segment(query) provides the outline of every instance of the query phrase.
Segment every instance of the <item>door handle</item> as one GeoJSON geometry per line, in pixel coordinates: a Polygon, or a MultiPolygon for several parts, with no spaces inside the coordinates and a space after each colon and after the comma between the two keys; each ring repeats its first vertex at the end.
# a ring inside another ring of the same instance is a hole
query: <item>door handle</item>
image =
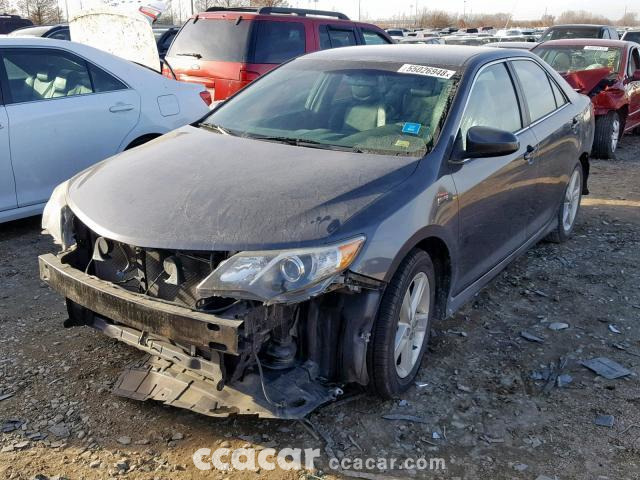
{"type": "Polygon", "coordinates": [[[530,145],[528,145],[526,149],[526,151],[524,155],[524,159],[529,165],[533,164],[534,159],[537,148],[530,145]]]}
{"type": "Polygon", "coordinates": [[[111,106],[109,109],[110,112],[114,113],[128,111],[132,110],[135,106],[128,104],[118,104],[111,106]]]}

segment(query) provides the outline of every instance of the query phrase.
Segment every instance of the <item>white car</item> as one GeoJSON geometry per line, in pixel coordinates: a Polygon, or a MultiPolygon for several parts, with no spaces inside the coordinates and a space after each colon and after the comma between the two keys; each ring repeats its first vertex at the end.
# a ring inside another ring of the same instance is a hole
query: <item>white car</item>
{"type": "Polygon", "coordinates": [[[210,95],[203,86],[171,80],[149,69],[97,49],[69,41],[36,38],[5,38],[0,38],[0,223],[41,213],[55,186],[82,170],[99,161],[199,119],[209,111],[210,95]]]}

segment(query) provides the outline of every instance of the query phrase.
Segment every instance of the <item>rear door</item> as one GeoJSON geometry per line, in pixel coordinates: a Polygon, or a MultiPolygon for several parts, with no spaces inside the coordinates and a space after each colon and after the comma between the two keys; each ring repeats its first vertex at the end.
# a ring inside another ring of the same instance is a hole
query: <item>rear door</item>
{"type": "Polygon", "coordinates": [[[458,194],[459,212],[459,259],[458,268],[459,286],[456,294],[476,281],[525,243],[532,210],[536,179],[536,171],[527,160],[528,150],[534,148],[536,141],[531,129],[523,128],[523,118],[513,81],[505,63],[497,63],[486,67],[476,76],[461,123],[458,140],[463,157],[466,134],[472,126],[488,126],[512,132],[519,138],[520,149],[511,155],[489,158],[459,159],[460,164],[453,176],[458,194]]]}
{"type": "Polygon", "coordinates": [[[6,94],[6,113],[8,117],[11,158],[15,179],[18,207],[46,202],[54,186],[89,166],[118,152],[122,142],[138,121],[140,105],[139,95],[117,78],[67,50],[48,48],[11,48],[0,50],[0,69],[5,72],[3,90],[6,94]]]}
{"type": "Polygon", "coordinates": [[[11,165],[9,143],[9,125],[5,107],[0,104],[0,211],[16,208],[17,204],[13,171],[11,165]]]}
{"type": "Polygon", "coordinates": [[[535,186],[536,193],[533,200],[533,214],[529,228],[529,235],[535,235],[557,215],[569,175],[580,156],[580,121],[569,113],[571,106],[555,82],[538,63],[532,60],[523,59],[511,62],[525,103],[531,128],[536,136],[538,144],[531,158],[531,163],[539,180],[535,186]]]}

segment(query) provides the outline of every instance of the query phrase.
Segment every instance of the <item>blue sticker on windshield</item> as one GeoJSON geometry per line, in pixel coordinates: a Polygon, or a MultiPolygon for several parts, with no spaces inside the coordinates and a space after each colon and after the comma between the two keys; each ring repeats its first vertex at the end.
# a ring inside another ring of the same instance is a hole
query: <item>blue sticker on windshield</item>
{"type": "Polygon", "coordinates": [[[403,124],[402,133],[405,133],[414,135],[418,135],[420,131],[421,127],[421,124],[417,123],[413,123],[407,122],[403,124]]]}

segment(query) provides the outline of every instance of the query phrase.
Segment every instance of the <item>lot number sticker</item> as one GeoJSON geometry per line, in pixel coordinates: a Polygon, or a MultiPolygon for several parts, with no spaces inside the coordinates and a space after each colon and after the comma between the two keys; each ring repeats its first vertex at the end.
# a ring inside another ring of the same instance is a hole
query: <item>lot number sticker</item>
{"type": "Polygon", "coordinates": [[[446,79],[450,79],[456,72],[451,70],[444,69],[436,67],[420,65],[408,64],[404,64],[398,71],[398,73],[414,74],[433,77],[446,79]]]}
{"type": "Polygon", "coordinates": [[[608,47],[602,46],[586,46],[585,45],[584,50],[603,51],[608,51],[608,47]]]}

